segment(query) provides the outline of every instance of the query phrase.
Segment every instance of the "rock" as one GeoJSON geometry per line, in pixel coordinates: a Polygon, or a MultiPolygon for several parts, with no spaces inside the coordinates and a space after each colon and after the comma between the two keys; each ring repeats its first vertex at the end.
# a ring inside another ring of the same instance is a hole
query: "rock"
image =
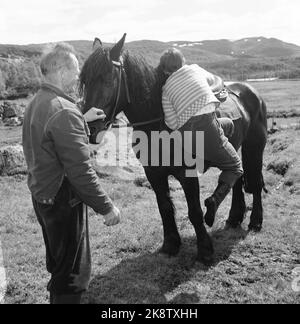
{"type": "Polygon", "coordinates": [[[20,174],[26,174],[27,172],[27,168],[23,152],[23,149],[21,145],[14,145],[12,146],[5,146],[0,148],[0,176],[6,175],[10,176],[20,174]]]}
{"type": "Polygon", "coordinates": [[[16,104],[11,103],[7,101],[5,101],[2,106],[3,110],[3,119],[5,119],[15,117],[17,116],[16,105],[16,104]]]}
{"type": "Polygon", "coordinates": [[[0,115],[2,110],[2,118],[5,119],[17,117],[20,117],[24,115],[25,107],[23,104],[19,105],[13,102],[6,101],[5,100],[1,106],[0,115]]]}
{"type": "Polygon", "coordinates": [[[13,102],[8,101],[4,101],[0,106],[0,117],[1,125],[8,126],[20,126],[23,124],[24,112],[26,107],[23,103],[19,105],[13,102]]]}
{"type": "Polygon", "coordinates": [[[21,126],[23,123],[23,118],[19,117],[13,117],[11,118],[7,118],[3,120],[4,125],[7,126],[21,126]]]}

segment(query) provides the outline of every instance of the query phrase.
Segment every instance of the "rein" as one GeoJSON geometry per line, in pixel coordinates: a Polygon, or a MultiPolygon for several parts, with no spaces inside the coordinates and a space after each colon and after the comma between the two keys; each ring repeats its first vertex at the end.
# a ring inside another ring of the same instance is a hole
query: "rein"
{"type": "Polygon", "coordinates": [[[154,119],[149,121],[133,123],[127,123],[123,125],[118,124],[114,123],[111,126],[111,128],[132,128],[141,126],[150,125],[155,123],[160,122],[164,119],[162,117],[160,118],[154,119]]]}
{"type": "Polygon", "coordinates": [[[122,62],[119,62],[113,61],[113,65],[119,70],[118,73],[118,86],[117,91],[114,108],[113,109],[111,117],[105,124],[105,129],[107,130],[111,128],[122,128],[131,127],[131,128],[148,125],[158,122],[161,122],[163,119],[163,117],[157,118],[149,121],[133,123],[126,123],[125,125],[121,125],[117,123],[115,123],[116,119],[115,117],[117,109],[119,104],[121,91],[122,79],[123,77],[125,87],[127,103],[130,104],[131,102],[128,85],[127,76],[123,66],[122,62]]]}
{"type": "MultiPolygon", "coordinates": [[[[122,77],[125,73],[122,63],[120,62],[113,61],[113,65],[118,68],[118,86],[117,91],[114,108],[113,109],[111,117],[105,124],[105,129],[109,129],[112,124],[114,123],[115,119],[115,115],[119,104],[121,91],[122,77]]],[[[127,99],[128,103],[130,103],[129,91],[128,90],[127,79],[126,77],[124,78],[126,91],[127,99]]]]}

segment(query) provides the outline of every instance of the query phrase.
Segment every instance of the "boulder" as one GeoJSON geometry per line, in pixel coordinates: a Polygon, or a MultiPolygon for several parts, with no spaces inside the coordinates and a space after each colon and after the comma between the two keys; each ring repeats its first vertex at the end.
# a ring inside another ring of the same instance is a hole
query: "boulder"
{"type": "Polygon", "coordinates": [[[5,146],[0,148],[0,176],[6,175],[10,176],[20,174],[26,174],[27,172],[27,168],[26,163],[23,152],[23,149],[21,145],[15,145],[11,146],[5,146]]]}
{"type": "Polygon", "coordinates": [[[2,106],[3,110],[3,119],[12,118],[17,116],[16,104],[5,101],[2,106]]]}
{"type": "Polygon", "coordinates": [[[17,104],[13,102],[8,101],[4,101],[2,105],[1,104],[0,115],[2,110],[2,118],[5,119],[17,117],[20,117],[24,115],[25,107],[25,105],[23,104],[17,104]]]}
{"type": "Polygon", "coordinates": [[[3,122],[5,126],[11,126],[9,127],[16,126],[21,126],[23,123],[23,119],[20,117],[11,117],[13,118],[9,118],[3,119],[3,122]]]}

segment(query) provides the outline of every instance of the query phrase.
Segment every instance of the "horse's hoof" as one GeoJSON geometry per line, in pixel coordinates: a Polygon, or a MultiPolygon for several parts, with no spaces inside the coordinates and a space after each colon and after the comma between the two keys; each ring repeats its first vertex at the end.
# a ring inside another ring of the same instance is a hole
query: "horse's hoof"
{"type": "Polygon", "coordinates": [[[224,228],[225,231],[232,230],[240,229],[241,228],[241,224],[239,223],[232,223],[227,221],[224,228]]]}
{"type": "Polygon", "coordinates": [[[172,245],[168,244],[164,244],[160,249],[159,252],[160,254],[164,254],[169,256],[174,257],[178,255],[180,250],[180,244],[177,246],[172,245]]]}
{"type": "Polygon", "coordinates": [[[213,255],[209,255],[205,256],[202,255],[197,257],[196,261],[201,263],[208,267],[212,266],[214,262],[214,257],[213,255]]]}
{"type": "Polygon", "coordinates": [[[257,232],[255,233],[261,232],[262,228],[262,225],[260,224],[250,224],[248,227],[248,231],[251,232],[257,232]]]}
{"type": "Polygon", "coordinates": [[[231,210],[228,218],[226,222],[229,225],[233,228],[236,228],[240,226],[243,222],[245,218],[246,214],[245,209],[247,208],[241,207],[241,209],[236,211],[235,210],[231,210]]]}
{"type": "Polygon", "coordinates": [[[224,229],[225,231],[229,231],[233,229],[236,229],[238,225],[226,222],[224,229]]]}

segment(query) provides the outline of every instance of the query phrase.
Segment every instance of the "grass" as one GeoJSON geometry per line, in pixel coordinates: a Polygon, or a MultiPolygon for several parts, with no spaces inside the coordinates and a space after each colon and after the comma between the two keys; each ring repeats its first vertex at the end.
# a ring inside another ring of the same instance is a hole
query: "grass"
{"type": "MultiPolygon", "coordinates": [[[[294,278],[293,271],[300,263],[300,226],[299,222],[300,198],[300,175],[299,144],[300,132],[298,127],[285,130],[270,136],[265,157],[265,181],[269,191],[268,195],[264,194],[263,201],[265,216],[263,231],[258,234],[246,233],[252,203],[250,196],[246,196],[248,211],[247,216],[242,228],[236,231],[227,231],[223,230],[230,206],[230,196],[226,199],[218,215],[217,221],[210,233],[213,239],[216,251],[215,263],[210,269],[196,262],[196,243],[194,231],[187,217],[187,206],[183,192],[178,183],[172,180],[171,191],[177,211],[176,218],[183,244],[178,256],[174,258],[165,257],[157,252],[162,243],[163,234],[160,216],[154,194],[140,169],[116,169],[110,168],[98,170],[103,186],[122,211],[122,223],[110,229],[104,226],[102,217],[91,212],[90,222],[93,268],[91,285],[84,297],[84,303],[155,303],[159,304],[204,303],[300,303],[300,295],[292,291],[291,284],[294,278]]],[[[8,284],[5,300],[9,304],[36,304],[49,302],[46,287],[49,276],[45,268],[45,252],[40,228],[34,215],[25,176],[19,175],[12,177],[0,177],[0,232],[8,284]]],[[[299,109],[299,96],[291,97],[299,88],[300,82],[257,83],[254,86],[260,89],[268,103],[269,109],[299,109]]],[[[201,178],[201,203],[212,192],[216,184],[217,175],[214,169],[201,178]]],[[[21,128],[0,128],[0,145],[11,144],[20,141],[21,128]]],[[[297,118],[283,119],[282,123],[291,121],[293,124],[297,118]]]]}
{"type": "MultiPolygon", "coordinates": [[[[271,136],[266,155],[266,166],[275,154],[289,156],[294,149],[296,159],[284,177],[271,171],[265,171],[266,180],[270,194],[263,197],[265,220],[263,231],[259,234],[247,233],[245,229],[248,222],[251,205],[250,197],[246,196],[249,209],[243,228],[236,231],[227,231],[223,230],[230,206],[230,197],[228,197],[219,213],[217,221],[210,233],[213,239],[216,251],[215,265],[208,268],[195,261],[196,253],[196,244],[194,231],[187,217],[187,207],[183,192],[177,182],[171,180],[172,194],[177,211],[176,219],[183,242],[180,254],[172,259],[157,253],[162,243],[162,227],[154,193],[145,184],[141,175],[129,173],[132,178],[124,176],[124,172],[113,172],[101,180],[104,188],[122,210],[122,223],[110,229],[104,226],[102,217],[91,212],[90,222],[93,269],[90,288],[84,297],[84,303],[126,304],[131,303],[179,304],[184,303],[300,303],[300,296],[291,290],[291,284],[294,278],[292,272],[300,262],[299,217],[300,202],[299,197],[300,192],[296,190],[291,194],[291,187],[284,184],[291,172],[299,172],[298,165],[299,147],[294,145],[297,141],[288,139],[299,138],[299,132],[291,130],[271,136]]],[[[0,177],[0,195],[1,199],[0,228],[8,284],[5,303],[48,303],[48,295],[45,289],[49,276],[45,269],[44,250],[40,228],[34,216],[25,177],[21,175],[17,177],[0,177]]],[[[201,203],[212,191],[217,181],[216,172],[212,170],[201,178],[201,203]]],[[[292,185],[299,185],[300,181],[292,185]]]]}
{"type": "Polygon", "coordinates": [[[253,87],[257,89],[264,99],[266,101],[269,113],[276,112],[286,113],[288,115],[293,111],[299,118],[300,114],[300,95],[299,97],[300,89],[300,80],[277,80],[279,81],[265,82],[252,82],[250,83],[253,87]]]}
{"type": "Polygon", "coordinates": [[[296,152],[300,152],[300,132],[299,128],[294,130],[287,130],[283,132],[280,132],[274,135],[270,138],[266,156],[265,161],[267,170],[270,170],[276,174],[284,177],[282,181],[289,187],[292,192],[300,190],[300,162],[296,152]]]}

